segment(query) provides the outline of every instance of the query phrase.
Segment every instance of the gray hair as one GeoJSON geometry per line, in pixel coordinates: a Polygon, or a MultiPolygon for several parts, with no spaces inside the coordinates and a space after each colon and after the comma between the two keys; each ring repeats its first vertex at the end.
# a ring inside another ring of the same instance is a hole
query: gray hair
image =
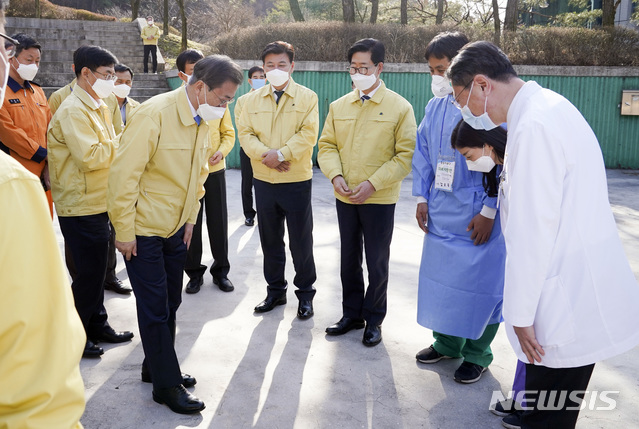
{"type": "Polygon", "coordinates": [[[454,86],[465,86],[478,74],[483,74],[489,78],[497,81],[506,82],[517,75],[509,59],[498,47],[491,43],[486,41],[477,41],[469,44],[463,47],[453,59],[450,66],[447,71],[447,76],[451,81],[454,86]]]}
{"type": "Polygon", "coordinates": [[[222,55],[211,55],[200,60],[195,64],[192,77],[189,81],[189,85],[195,84],[199,80],[203,81],[211,90],[219,87],[228,81],[230,81],[238,85],[242,84],[243,78],[243,72],[240,66],[231,60],[228,56],[222,55]]]}

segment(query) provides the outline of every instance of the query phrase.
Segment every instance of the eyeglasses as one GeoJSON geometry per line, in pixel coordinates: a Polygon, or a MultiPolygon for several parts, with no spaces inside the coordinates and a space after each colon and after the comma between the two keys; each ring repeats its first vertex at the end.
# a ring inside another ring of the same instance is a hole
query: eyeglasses
{"type": "Polygon", "coordinates": [[[454,106],[461,110],[462,108],[463,107],[459,104],[458,99],[461,95],[468,87],[473,81],[474,80],[472,80],[468,82],[462,90],[451,102],[454,106]]]}
{"type": "MultiPolygon", "coordinates": [[[[117,80],[117,76],[115,74],[107,73],[107,74],[99,72],[96,70],[95,72],[104,77],[104,80],[111,81],[115,82],[117,80]]],[[[93,74],[93,71],[92,72],[93,74]]]]}
{"type": "Polygon", "coordinates": [[[367,75],[369,70],[369,69],[373,69],[377,67],[377,64],[373,65],[375,66],[369,67],[357,67],[351,66],[347,68],[347,71],[352,75],[359,73],[363,75],[367,75]]]}
{"type": "Polygon", "coordinates": [[[17,46],[19,43],[18,41],[0,32],[0,36],[5,39],[4,42],[4,46],[5,52],[8,58],[10,58],[14,57],[16,52],[17,46]]]}
{"type": "Polygon", "coordinates": [[[226,100],[222,99],[214,90],[210,90],[218,99],[221,102],[217,105],[220,107],[222,106],[226,106],[229,104],[233,103],[235,100],[235,98],[230,98],[232,99],[226,100]]]}

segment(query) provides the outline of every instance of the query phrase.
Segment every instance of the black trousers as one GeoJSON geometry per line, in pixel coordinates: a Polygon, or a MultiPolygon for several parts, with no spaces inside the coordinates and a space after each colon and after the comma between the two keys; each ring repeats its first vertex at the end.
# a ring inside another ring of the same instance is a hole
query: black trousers
{"type": "MultiPolygon", "coordinates": [[[[109,222],[110,234],[108,246],[107,261],[107,269],[105,279],[105,283],[112,283],[118,280],[116,273],[117,261],[115,242],[115,231],[112,225],[109,222]]],[[[65,242],[65,260],[67,268],[72,279],[76,278],[77,272],[70,250],[66,241],[65,242]]]]}
{"type": "Polygon", "coordinates": [[[254,179],[259,234],[264,257],[264,275],[268,285],[268,296],[279,297],[286,294],[287,284],[285,273],[286,253],[284,239],[284,221],[288,229],[289,245],[296,274],[293,282],[298,289],[295,293],[300,300],[311,300],[315,294],[315,289],[313,285],[316,279],[316,270],[313,254],[313,222],[311,200],[312,184],[311,180],[293,183],[273,184],[254,179]]]}
{"type": "Polygon", "coordinates": [[[534,392],[535,401],[526,399],[526,406],[534,409],[523,412],[521,420],[521,429],[552,429],[556,428],[567,429],[575,428],[581,405],[567,398],[559,409],[554,410],[543,409],[549,405],[551,408],[559,403],[558,399],[552,398],[561,398],[562,392],[569,398],[571,392],[586,390],[594,368],[594,364],[572,368],[550,368],[539,365],[526,364],[526,373],[525,390],[534,392]],[[541,395],[539,392],[544,392],[544,398],[551,399],[550,404],[540,403],[539,399],[541,395]],[[569,410],[565,408],[576,408],[569,410]]]}
{"type": "Polygon", "coordinates": [[[191,279],[203,276],[207,269],[206,265],[201,264],[202,254],[202,233],[203,211],[206,210],[206,220],[211,251],[214,259],[210,272],[214,278],[226,278],[230,269],[230,264],[228,258],[228,220],[226,190],[225,171],[221,170],[217,172],[210,173],[204,185],[205,195],[200,201],[200,209],[197,220],[193,230],[193,234],[186,261],[185,272],[191,279]]]}
{"type": "Polygon", "coordinates": [[[137,236],[137,256],[132,256],[130,261],[125,261],[131,284],[135,294],[139,329],[145,356],[143,365],[147,367],[152,377],[154,389],[171,387],[182,383],[181,372],[174,346],[176,330],[176,313],[181,303],[181,295],[184,264],[186,259],[187,247],[183,241],[184,226],[170,238],[137,236]]]}
{"type": "Polygon", "coordinates": [[[109,222],[107,212],[98,214],[83,216],[59,217],[59,224],[71,257],[76,272],[72,280],[72,288],[76,309],[82,321],[86,333],[89,338],[99,335],[108,325],[108,318],[104,305],[104,291],[103,286],[106,272],[109,241],[109,222]]]}
{"type": "Polygon", "coordinates": [[[153,73],[157,73],[157,45],[144,45],[144,73],[148,73],[148,64],[149,54],[151,54],[152,60],[152,67],[153,73]]]}
{"type": "Polygon", "coordinates": [[[241,194],[244,217],[247,218],[255,218],[256,212],[253,207],[253,172],[250,159],[246,154],[242,148],[240,148],[241,178],[241,194]]]}
{"type": "Polygon", "coordinates": [[[340,234],[341,254],[340,272],[343,294],[343,316],[351,318],[364,318],[368,324],[380,325],[385,317],[387,309],[387,289],[389,274],[390,247],[394,225],[395,204],[365,204],[359,205],[343,203],[337,199],[336,206],[340,234]],[[366,263],[368,270],[368,288],[365,288],[362,263],[363,259],[363,251],[365,251],[366,263]]]}

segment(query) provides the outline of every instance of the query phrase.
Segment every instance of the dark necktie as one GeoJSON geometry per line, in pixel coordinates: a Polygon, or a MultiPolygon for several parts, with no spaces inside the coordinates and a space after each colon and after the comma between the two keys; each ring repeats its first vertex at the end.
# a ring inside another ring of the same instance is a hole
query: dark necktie
{"type": "Polygon", "coordinates": [[[281,97],[284,92],[284,90],[278,91],[279,90],[275,90],[274,92],[276,96],[276,104],[278,104],[281,97]]]}
{"type": "Polygon", "coordinates": [[[370,98],[370,96],[366,95],[361,96],[360,98],[363,104],[367,99],[368,101],[370,98]]]}

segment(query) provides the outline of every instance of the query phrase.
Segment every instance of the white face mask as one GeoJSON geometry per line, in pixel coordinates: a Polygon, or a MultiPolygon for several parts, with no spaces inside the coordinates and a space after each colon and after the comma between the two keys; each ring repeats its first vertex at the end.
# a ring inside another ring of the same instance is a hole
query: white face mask
{"type": "Polygon", "coordinates": [[[21,78],[27,81],[32,81],[35,77],[38,71],[38,66],[34,63],[27,65],[23,64],[18,61],[18,67],[16,70],[21,78]]]}
{"type": "Polygon", "coordinates": [[[488,173],[494,168],[496,164],[490,155],[484,155],[484,148],[482,148],[482,156],[474,161],[466,160],[468,170],[472,171],[476,171],[484,173],[488,173]]]}
{"type": "Polygon", "coordinates": [[[474,80],[470,89],[469,94],[466,105],[461,109],[462,116],[465,122],[469,124],[473,128],[477,130],[491,130],[497,127],[499,125],[494,124],[490,118],[486,110],[487,106],[487,96],[485,99],[485,103],[484,112],[481,116],[476,116],[473,114],[468,106],[468,102],[470,98],[474,84],[474,80]]]}
{"type": "Polygon", "coordinates": [[[254,90],[256,90],[262,88],[264,85],[265,87],[266,79],[251,79],[251,85],[254,90]]]}
{"type": "Polygon", "coordinates": [[[447,95],[452,93],[453,91],[452,87],[449,80],[442,76],[436,75],[431,75],[431,89],[435,97],[440,98],[446,97],[447,95]]]}
{"type": "Polygon", "coordinates": [[[374,73],[370,75],[363,75],[359,73],[349,75],[353,83],[358,90],[364,91],[372,87],[377,82],[377,77],[374,73]]]}
{"type": "Polygon", "coordinates": [[[152,26],[154,23],[154,21],[152,20],[148,20],[147,22],[149,26],[152,26]]]}
{"type": "Polygon", "coordinates": [[[285,71],[278,69],[273,69],[266,73],[266,77],[272,86],[279,87],[285,84],[289,79],[289,73],[285,71]]]}
{"type": "Polygon", "coordinates": [[[114,81],[110,80],[99,79],[91,72],[96,78],[96,82],[91,86],[96,95],[101,99],[106,98],[112,94],[114,89],[114,81]]]}
{"type": "Polygon", "coordinates": [[[216,106],[212,106],[207,103],[207,94],[209,88],[205,87],[205,103],[201,104],[200,105],[197,110],[198,115],[205,121],[208,121],[222,118],[226,110],[226,106],[222,107],[216,106]]]}
{"type": "Polygon", "coordinates": [[[132,88],[125,84],[118,84],[120,85],[115,85],[113,88],[113,92],[117,97],[122,98],[126,98],[129,94],[132,88]]]}

